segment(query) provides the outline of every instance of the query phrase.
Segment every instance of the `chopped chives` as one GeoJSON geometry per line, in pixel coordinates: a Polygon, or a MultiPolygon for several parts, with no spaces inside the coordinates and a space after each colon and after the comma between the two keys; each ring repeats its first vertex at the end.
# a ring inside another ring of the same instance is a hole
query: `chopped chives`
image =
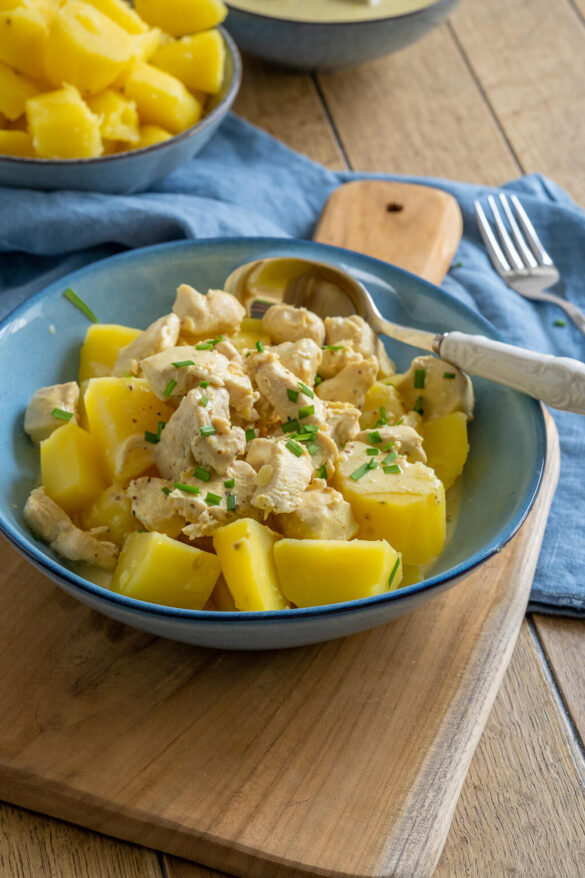
{"type": "Polygon", "coordinates": [[[399,465],[397,464],[392,464],[388,466],[383,466],[383,469],[386,474],[400,474],[402,471],[399,465]]]}
{"type": "Polygon", "coordinates": [[[205,407],[209,404],[209,399],[206,395],[202,395],[200,399],[199,400],[199,405],[203,407],[205,407]]]}
{"type": "Polygon", "coordinates": [[[419,389],[424,389],[425,385],[426,371],[425,369],[416,369],[414,373],[414,388],[419,389]]]}
{"type": "Polygon", "coordinates": [[[445,379],[452,380],[456,378],[456,374],[452,372],[444,372],[443,374],[443,378],[445,379]]]}
{"type": "Polygon", "coordinates": [[[386,443],[382,446],[381,447],[383,451],[389,451],[393,448],[395,443],[393,441],[389,441],[391,442],[386,443]]]}
{"type": "Polygon", "coordinates": [[[217,506],[221,504],[221,496],[211,492],[207,492],[205,499],[205,502],[210,506],[217,506]]]}
{"type": "Polygon", "coordinates": [[[558,327],[563,327],[567,325],[565,320],[562,319],[558,319],[554,321],[554,325],[558,327]]]}
{"type": "Polygon", "coordinates": [[[195,365],[195,362],[192,360],[185,360],[181,361],[176,361],[171,364],[177,368],[181,368],[195,365]]]}
{"type": "Polygon", "coordinates": [[[343,349],[343,345],[323,345],[321,350],[332,351],[338,351],[343,349]]]}
{"type": "Polygon", "coordinates": [[[314,414],[315,412],[315,405],[310,405],[300,408],[298,412],[298,418],[303,419],[314,414]]]}
{"type": "Polygon", "coordinates": [[[299,391],[291,389],[292,388],[287,388],[287,395],[288,399],[292,402],[297,402],[299,393],[299,391]]]}
{"type": "Polygon", "coordinates": [[[313,399],[314,397],[314,392],[307,387],[303,382],[298,382],[298,386],[302,392],[310,398],[313,399]]]}
{"type": "Polygon", "coordinates": [[[157,427],[157,432],[155,433],[149,431],[145,431],[144,437],[145,441],[153,444],[157,444],[160,440],[162,431],[166,425],[164,421],[159,421],[157,427]]]}
{"type": "Polygon", "coordinates": [[[130,379],[134,377],[131,373],[125,372],[124,372],[122,377],[124,377],[130,379]]]}
{"type": "Polygon", "coordinates": [[[167,488],[166,486],[161,489],[162,493],[168,496],[169,494],[170,496],[171,491],[168,487],[167,488]]]}
{"type": "Polygon", "coordinates": [[[208,387],[209,386],[209,382],[207,381],[201,381],[199,386],[204,389],[208,387]]]}
{"type": "Polygon", "coordinates": [[[355,481],[359,481],[362,477],[366,475],[368,471],[376,468],[377,466],[376,462],[373,459],[359,466],[354,472],[350,474],[350,478],[355,481]]]}
{"type": "Polygon", "coordinates": [[[404,422],[404,417],[401,417],[395,421],[395,426],[398,426],[403,424],[404,422]]]}
{"type": "Polygon", "coordinates": [[[377,448],[368,448],[366,452],[367,456],[375,456],[379,454],[379,449],[377,448]]]}
{"type": "Polygon", "coordinates": [[[210,481],[211,475],[210,471],[207,468],[200,466],[196,466],[194,472],[194,477],[206,482],[210,481]]]}
{"type": "Polygon", "coordinates": [[[205,425],[200,428],[200,436],[205,437],[211,436],[216,434],[216,430],[215,426],[211,425],[205,425]]]}
{"type": "Polygon", "coordinates": [[[237,507],[237,499],[236,495],[232,493],[227,493],[227,511],[236,511],[237,507]]]}
{"type": "Polygon", "coordinates": [[[299,432],[299,425],[299,421],[296,419],[290,419],[290,420],[282,424],[281,428],[283,433],[299,432]]]}
{"type": "Polygon", "coordinates": [[[199,487],[184,483],[174,483],[174,488],[179,490],[185,493],[192,494],[200,494],[200,489],[199,487]]]}
{"type": "Polygon", "coordinates": [[[256,433],[254,428],[250,428],[245,431],[245,437],[246,441],[251,441],[255,439],[256,437],[256,433]]]}
{"type": "Polygon", "coordinates": [[[306,446],[307,448],[308,453],[312,456],[314,456],[319,450],[319,446],[316,442],[312,442],[306,446]]]}
{"type": "Polygon", "coordinates": [[[263,343],[259,340],[257,340],[255,344],[257,351],[261,353],[264,352],[264,347],[263,343]]]}
{"type": "Polygon", "coordinates": [[[166,386],[164,392],[163,390],[163,395],[167,398],[170,396],[174,389],[177,385],[177,382],[173,379],[171,379],[166,386]]]}
{"type": "Polygon", "coordinates": [[[413,405],[413,410],[422,416],[424,412],[423,405],[423,400],[422,396],[419,396],[416,400],[414,406],[413,405]]]}
{"type": "Polygon", "coordinates": [[[251,350],[247,350],[245,354],[246,358],[250,356],[251,356],[252,352],[251,350]]]}
{"type": "Polygon", "coordinates": [[[300,432],[306,434],[316,434],[319,430],[319,425],[301,425],[299,429],[300,432]]]}
{"type": "Polygon", "coordinates": [[[374,430],[368,434],[368,439],[371,444],[378,444],[383,441],[382,437],[378,430],[374,430]]]}
{"type": "Polygon", "coordinates": [[[315,377],[314,383],[314,387],[318,386],[321,382],[322,384],[323,379],[321,375],[317,374],[315,377]]]}
{"type": "Polygon", "coordinates": [[[211,342],[207,342],[203,343],[200,343],[195,346],[196,350],[212,350],[213,348],[213,343],[211,342]]]}
{"type": "Polygon", "coordinates": [[[397,453],[393,451],[389,454],[382,461],[381,460],[382,466],[387,466],[393,462],[398,457],[397,453]]]}
{"type": "Polygon", "coordinates": [[[73,412],[70,412],[57,407],[52,410],[51,414],[54,418],[65,421],[70,421],[73,416],[73,412]]]}
{"type": "Polygon", "coordinates": [[[92,323],[97,323],[98,319],[91,309],[75,292],[72,288],[69,288],[64,291],[63,296],[82,312],[92,323]]]}
{"type": "Polygon", "coordinates": [[[394,565],[390,574],[388,584],[388,588],[390,589],[397,573],[400,565],[400,557],[397,557],[394,565]]]}
{"type": "Polygon", "coordinates": [[[289,439],[285,444],[287,449],[296,456],[298,457],[302,456],[303,452],[303,447],[293,439],[289,439]]]}
{"type": "Polygon", "coordinates": [[[219,343],[223,341],[224,337],[222,333],[219,336],[214,339],[212,339],[210,343],[212,347],[219,343]]]}
{"type": "Polygon", "coordinates": [[[325,464],[323,464],[318,468],[317,473],[318,478],[321,478],[327,480],[328,477],[327,468],[325,464]]]}
{"type": "Polygon", "coordinates": [[[384,406],[380,406],[379,410],[380,416],[374,426],[376,427],[383,426],[387,425],[387,418],[386,409],[384,406]]]}

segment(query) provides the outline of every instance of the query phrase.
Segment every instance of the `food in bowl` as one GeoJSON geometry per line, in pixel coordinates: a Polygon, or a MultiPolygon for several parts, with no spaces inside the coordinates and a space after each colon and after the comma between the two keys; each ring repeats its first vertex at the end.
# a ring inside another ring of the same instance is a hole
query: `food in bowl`
{"type": "Polygon", "coordinates": [[[230,0],[230,6],[242,10],[279,18],[302,21],[325,22],[340,22],[363,21],[401,15],[431,6],[435,0],[230,0]]]}
{"type": "Polygon", "coordinates": [[[221,0],[174,0],[165,3],[137,0],[134,9],[123,0],[12,0],[0,7],[0,154],[26,158],[63,159],[92,158],[139,149],[167,140],[198,123],[212,107],[223,83],[226,48],[218,26],[228,13],[221,0]]]}
{"type": "MultiPolygon", "coordinates": [[[[40,447],[41,479],[25,503],[24,517],[32,531],[62,557],[85,564],[88,578],[94,566],[109,572],[113,591],[142,601],[192,609],[259,611],[327,605],[382,594],[400,586],[405,569],[424,567],[443,551],[446,531],[446,492],[459,477],[468,454],[467,425],[474,407],[470,378],[434,356],[417,357],[400,376],[371,328],[359,316],[320,318],[310,311],[283,304],[271,306],[261,320],[249,318],[240,302],[224,290],[211,290],[205,295],[182,283],[172,309],[143,331],[125,326],[93,323],[81,348],[78,380],[39,389],[33,396],[25,414],[25,430],[40,447]]],[[[95,322],[95,316],[70,289],[65,296],[95,322]]]]}

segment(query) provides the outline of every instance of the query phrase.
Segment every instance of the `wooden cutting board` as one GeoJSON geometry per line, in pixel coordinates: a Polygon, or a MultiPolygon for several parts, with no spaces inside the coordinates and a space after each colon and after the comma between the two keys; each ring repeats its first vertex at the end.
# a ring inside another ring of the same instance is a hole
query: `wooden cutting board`
{"type": "Polygon", "coordinates": [[[510,545],[453,589],[404,617],[372,631],[320,645],[266,653],[229,653],[190,647],[137,632],[89,610],[60,591],[4,542],[0,543],[0,588],[4,606],[0,619],[0,714],[0,799],[235,874],[260,878],[299,878],[306,875],[429,878],[439,858],[465,774],[511,654],[525,608],[559,468],[558,441],[552,420],[547,417],[549,448],[544,483],[529,518],[510,545]]]}

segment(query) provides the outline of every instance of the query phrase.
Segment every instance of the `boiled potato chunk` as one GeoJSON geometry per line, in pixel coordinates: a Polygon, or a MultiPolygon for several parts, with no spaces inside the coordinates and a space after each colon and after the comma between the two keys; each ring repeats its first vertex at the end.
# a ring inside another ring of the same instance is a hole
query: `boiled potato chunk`
{"type": "Polygon", "coordinates": [[[26,131],[10,130],[0,130],[0,155],[9,155],[21,157],[34,157],[35,153],[31,136],[26,131]]]}
{"type": "Polygon", "coordinates": [[[148,26],[132,8],[130,4],[124,0],[84,0],[85,3],[96,8],[130,34],[142,34],[148,31],[148,26]]]}
{"type": "Polygon", "coordinates": [[[87,331],[80,353],[79,383],[95,377],[111,376],[120,350],[142,334],[142,330],[115,324],[92,324],[87,331]]]}
{"type": "Polygon", "coordinates": [[[224,20],[228,11],[222,0],[135,0],[134,4],[137,12],[144,21],[153,26],[159,27],[165,32],[173,36],[178,37],[213,28],[224,20]]]}
{"type": "Polygon", "coordinates": [[[347,541],[325,540],[298,540],[285,538],[275,544],[274,557],[283,594],[298,607],[318,606],[370,597],[398,587],[402,577],[402,565],[399,553],[385,540],[355,540],[347,541]]]}
{"type": "Polygon", "coordinates": [[[138,143],[134,144],[134,148],[145,148],[167,140],[173,136],[170,132],[156,125],[145,125],[140,128],[138,143]]]}
{"type": "Polygon", "coordinates": [[[82,514],[82,527],[87,530],[94,528],[106,528],[103,532],[103,538],[109,540],[122,547],[126,539],[130,534],[139,530],[141,526],[137,519],[132,515],[131,502],[123,486],[114,484],[105,489],[82,514]]]}
{"type": "Polygon", "coordinates": [[[90,433],[95,439],[106,471],[112,481],[124,481],[139,475],[154,463],[153,446],[143,442],[145,431],[156,434],[159,422],[167,422],[173,411],[169,406],[157,399],[150,389],[145,379],[105,377],[90,379],[84,395],[84,410],[90,433]]]}
{"type": "Polygon", "coordinates": [[[255,611],[278,610],[288,607],[288,603],[280,589],[273,554],[273,548],[280,536],[253,519],[242,518],[216,530],[213,537],[214,548],[220,560],[222,571],[237,608],[244,611],[255,611]]]}
{"type": "Polygon", "coordinates": [[[46,158],[88,158],[100,156],[103,149],[98,117],[94,115],[82,99],[76,88],[68,85],[62,89],[42,94],[30,99],[26,103],[26,112],[30,131],[37,155],[46,158]]]}
{"type": "Polygon", "coordinates": [[[112,89],[107,90],[87,99],[87,103],[91,110],[101,119],[100,130],[104,139],[136,143],[139,139],[139,119],[135,103],[112,89]]]}
{"type": "Polygon", "coordinates": [[[208,600],[221,571],[220,562],[217,556],[177,541],[163,534],[151,533],[134,533],[128,538],[122,551],[112,579],[112,590],[135,599],[185,609],[201,610],[208,600]]]}
{"type": "Polygon", "coordinates": [[[367,391],[360,421],[360,424],[364,430],[373,427],[381,420],[385,420],[390,425],[395,424],[404,414],[404,408],[394,385],[379,382],[375,382],[367,391]]]}
{"type": "Polygon", "coordinates": [[[253,349],[258,341],[267,346],[270,345],[270,335],[263,329],[262,320],[257,318],[245,317],[242,321],[237,331],[229,336],[229,341],[241,352],[248,349],[253,349]]]}
{"type": "Polygon", "coordinates": [[[176,77],[192,91],[200,90],[215,95],[222,86],[226,50],[222,36],[218,30],[211,30],[184,37],[159,48],[151,58],[152,64],[176,77]]]}
{"type": "Polygon", "coordinates": [[[123,89],[127,97],[136,102],[142,123],[157,125],[175,134],[195,124],[201,118],[203,111],[202,101],[190,93],[179,80],[147,63],[137,63],[127,78],[123,89]]]}
{"type": "Polygon", "coordinates": [[[40,77],[43,72],[42,60],[48,38],[48,25],[46,20],[39,10],[27,5],[0,12],[0,60],[16,70],[34,78],[40,77]]]}
{"type": "Polygon", "coordinates": [[[334,481],[337,488],[351,505],[353,514],[361,526],[357,537],[368,540],[387,539],[402,556],[404,563],[417,566],[427,564],[441,552],[445,541],[446,524],[445,491],[442,483],[431,469],[420,462],[410,463],[402,455],[389,463],[388,468],[398,467],[400,472],[384,472],[385,451],[381,450],[378,458],[367,456],[367,447],[363,442],[356,441],[347,444],[338,461],[334,481]],[[369,464],[371,468],[363,472],[363,468],[369,464]]]}
{"type": "Polygon", "coordinates": [[[224,577],[220,575],[214,588],[211,598],[213,609],[226,612],[233,612],[237,610],[233,596],[228,587],[224,577]]]}
{"type": "Polygon", "coordinates": [[[76,86],[83,93],[95,94],[107,88],[119,75],[132,59],[136,51],[136,42],[135,38],[98,9],[77,0],[70,0],[59,12],[51,27],[45,50],[45,71],[48,78],[54,85],[70,84],[76,86]]]}
{"type": "Polygon", "coordinates": [[[463,470],[469,451],[469,445],[467,433],[467,415],[462,412],[454,412],[446,416],[427,422],[424,427],[423,444],[427,457],[427,462],[444,484],[445,490],[449,489],[463,470]]]}
{"type": "Polygon", "coordinates": [[[40,443],[41,480],[48,496],[70,514],[80,510],[94,500],[104,489],[106,485],[99,461],[99,457],[93,438],[74,422],[69,422],[53,432],[48,438],[40,443]]]}
{"type": "Polygon", "coordinates": [[[0,60],[0,111],[8,120],[17,120],[25,111],[25,104],[27,100],[40,92],[40,87],[28,77],[13,70],[0,60]]]}

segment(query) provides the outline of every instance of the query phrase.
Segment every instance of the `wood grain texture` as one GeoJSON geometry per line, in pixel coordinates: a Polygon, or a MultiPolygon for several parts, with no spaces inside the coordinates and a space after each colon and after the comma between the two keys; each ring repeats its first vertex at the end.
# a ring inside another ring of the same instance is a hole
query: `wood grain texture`
{"type": "Polygon", "coordinates": [[[585,620],[565,619],[537,614],[534,618],[535,625],[562,696],[572,720],[582,740],[585,741],[585,620]]]}
{"type": "Polygon", "coordinates": [[[435,188],[391,181],[369,180],[357,180],[342,185],[332,193],[323,209],[314,234],[314,240],[348,248],[402,267],[433,283],[440,284],[448,270],[460,241],[463,224],[458,202],[450,195],[435,188]]]}

